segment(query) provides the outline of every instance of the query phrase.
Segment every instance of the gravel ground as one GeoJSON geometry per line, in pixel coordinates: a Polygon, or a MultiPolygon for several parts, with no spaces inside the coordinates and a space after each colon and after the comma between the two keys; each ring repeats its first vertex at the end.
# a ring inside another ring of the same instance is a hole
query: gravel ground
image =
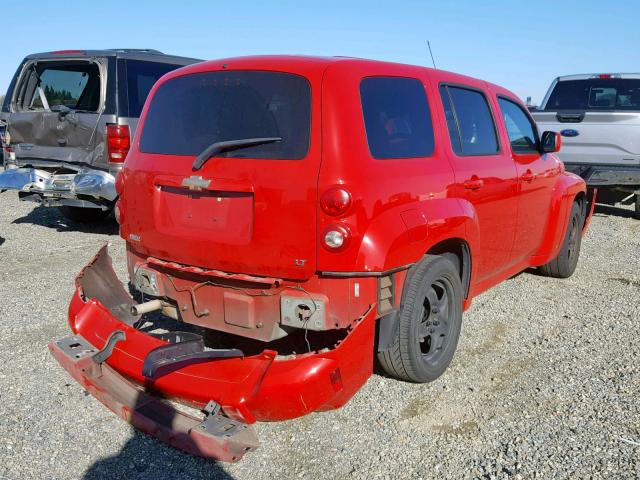
{"type": "Polygon", "coordinates": [[[56,211],[17,201],[16,194],[7,192],[0,197],[0,479],[159,479],[396,478],[640,478],[640,337],[637,332],[640,318],[640,224],[625,210],[600,207],[585,241],[578,270],[570,280],[549,279],[530,273],[521,274],[478,298],[465,316],[462,338],[454,362],[442,378],[432,384],[414,385],[375,375],[345,408],[287,422],[256,425],[263,446],[236,465],[223,465],[182,454],[134,430],[111,413],[74,383],[48,354],[46,343],[68,334],[66,311],[74,276],[104,242],[113,242],[112,255],[120,274],[125,272],[124,245],[113,226],[89,228],[67,223],[56,211]]]}

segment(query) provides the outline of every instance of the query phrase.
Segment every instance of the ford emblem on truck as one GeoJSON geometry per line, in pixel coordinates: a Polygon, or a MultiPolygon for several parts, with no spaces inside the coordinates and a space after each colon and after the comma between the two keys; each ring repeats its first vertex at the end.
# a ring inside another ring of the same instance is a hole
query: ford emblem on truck
{"type": "Polygon", "coordinates": [[[565,129],[560,132],[562,136],[567,137],[575,137],[579,135],[579,133],[577,130],[573,129],[565,129]]]}

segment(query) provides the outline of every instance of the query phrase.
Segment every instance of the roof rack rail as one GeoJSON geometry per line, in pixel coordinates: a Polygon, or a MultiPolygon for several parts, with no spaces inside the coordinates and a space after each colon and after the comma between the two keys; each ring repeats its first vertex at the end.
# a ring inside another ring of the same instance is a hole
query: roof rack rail
{"type": "Polygon", "coordinates": [[[128,53],[139,52],[157,54],[162,54],[164,53],[160,51],[155,49],[145,49],[125,48],[116,48],[112,49],[107,49],[108,51],[112,51],[124,53],[128,53]]]}

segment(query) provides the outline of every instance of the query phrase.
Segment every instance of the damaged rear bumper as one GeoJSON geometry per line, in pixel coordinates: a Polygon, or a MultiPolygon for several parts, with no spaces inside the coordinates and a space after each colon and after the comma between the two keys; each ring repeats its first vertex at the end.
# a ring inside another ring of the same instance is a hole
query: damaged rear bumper
{"type": "Polygon", "coordinates": [[[163,339],[134,328],[137,318],[131,315],[130,308],[134,302],[115,275],[105,245],[76,279],[76,291],[69,308],[69,321],[76,338],[86,343],[85,351],[103,349],[114,332],[122,332],[125,338],[116,344],[96,375],[78,359],[65,353],[55,341],[50,344],[50,350],[62,366],[83,386],[112,410],[137,427],[177,447],[195,454],[233,461],[243,448],[250,450],[255,446],[250,442],[222,446],[215,436],[193,436],[194,428],[198,431],[201,421],[192,417],[186,420],[161,399],[171,399],[200,408],[213,402],[220,406],[225,418],[245,425],[260,421],[274,421],[295,418],[312,412],[337,408],[345,404],[370,377],[373,365],[375,309],[371,308],[356,322],[347,336],[332,349],[280,357],[276,351],[268,350],[253,356],[206,359],[180,366],[156,378],[146,377],[143,372],[144,363],[152,350],[169,345],[163,339]],[[141,401],[145,412],[139,412],[137,406],[141,401]],[[164,420],[167,415],[176,421],[168,423],[164,420]]]}
{"type": "Polygon", "coordinates": [[[53,174],[43,169],[31,168],[10,168],[0,174],[0,191],[7,190],[16,190],[22,193],[21,198],[25,200],[37,201],[47,206],[56,205],[85,206],[85,207],[98,206],[86,201],[86,199],[93,199],[104,202],[113,202],[117,196],[115,185],[115,177],[109,173],[99,170],[85,169],[69,174],[53,174]],[[79,205],[78,202],[83,202],[83,198],[85,204],[79,205]]]}
{"type": "Polygon", "coordinates": [[[245,453],[258,447],[258,440],[253,428],[243,423],[218,415],[210,415],[200,419],[179,410],[167,402],[145,392],[121,376],[112,368],[95,360],[96,354],[100,353],[87,340],[80,336],[71,336],[49,344],[49,348],[53,356],[68,373],[90,393],[112,411],[137,428],[179,449],[195,455],[231,462],[239,460],[245,453]]]}

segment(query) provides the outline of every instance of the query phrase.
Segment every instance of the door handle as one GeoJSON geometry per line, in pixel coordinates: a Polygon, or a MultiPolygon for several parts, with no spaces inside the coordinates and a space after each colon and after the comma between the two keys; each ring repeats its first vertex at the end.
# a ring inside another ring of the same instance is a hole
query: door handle
{"type": "Polygon", "coordinates": [[[484,185],[484,181],[476,176],[474,175],[469,179],[464,182],[463,185],[465,189],[474,190],[476,190],[480,188],[484,185]]]}
{"type": "Polygon", "coordinates": [[[528,183],[532,182],[535,178],[535,176],[532,171],[528,169],[521,177],[521,181],[522,180],[528,183]]]}

